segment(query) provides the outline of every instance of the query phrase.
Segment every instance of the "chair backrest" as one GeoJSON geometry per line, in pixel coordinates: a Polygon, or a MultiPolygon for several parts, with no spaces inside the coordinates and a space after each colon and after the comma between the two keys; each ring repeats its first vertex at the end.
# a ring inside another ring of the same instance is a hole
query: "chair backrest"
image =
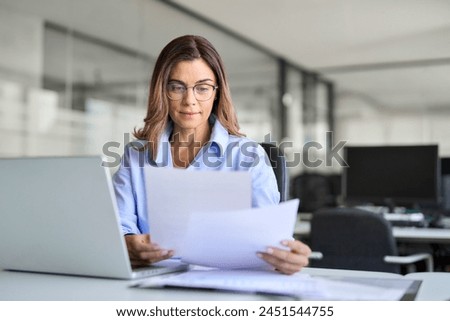
{"type": "Polygon", "coordinates": [[[311,266],[316,267],[377,271],[400,273],[400,269],[399,265],[385,263],[383,258],[388,255],[397,255],[397,246],[392,231],[390,223],[385,220],[383,216],[378,214],[359,209],[349,208],[333,208],[320,210],[313,214],[311,225],[310,244],[313,251],[320,251],[323,255],[323,260],[311,260],[311,266]]]}
{"type": "Polygon", "coordinates": [[[266,143],[260,143],[266,152],[270,161],[276,177],[278,186],[278,189],[280,193],[280,202],[284,202],[287,197],[287,181],[286,164],[286,160],[284,155],[282,151],[276,146],[272,144],[266,143]]]}

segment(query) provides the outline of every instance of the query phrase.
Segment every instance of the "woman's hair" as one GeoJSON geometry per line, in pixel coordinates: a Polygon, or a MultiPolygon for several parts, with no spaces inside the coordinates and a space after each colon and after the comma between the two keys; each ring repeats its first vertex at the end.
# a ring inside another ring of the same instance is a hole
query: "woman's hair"
{"type": "Polygon", "coordinates": [[[232,102],[223,62],[219,54],[210,42],[203,37],[190,35],[187,35],[177,38],[168,43],[161,52],[156,62],[150,84],[147,114],[144,120],[144,127],[134,131],[134,136],[139,139],[148,141],[147,147],[150,149],[153,160],[156,158],[158,142],[161,135],[169,121],[169,100],[166,93],[166,88],[172,68],[178,63],[182,61],[192,61],[198,59],[203,59],[209,66],[214,73],[218,87],[215,99],[213,105],[212,112],[229,133],[234,135],[243,136],[240,132],[236,114],[232,102]]]}

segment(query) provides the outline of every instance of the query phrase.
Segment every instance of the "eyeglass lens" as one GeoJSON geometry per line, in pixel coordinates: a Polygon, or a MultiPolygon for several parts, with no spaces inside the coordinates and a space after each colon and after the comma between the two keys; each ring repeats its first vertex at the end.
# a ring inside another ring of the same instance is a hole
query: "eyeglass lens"
{"type": "Polygon", "coordinates": [[[194,93],[195,98],[200,101],[208,100],[212,97],[213,93],[216,88],[217,87],[212,85],[206,84],[198,84],[191,87],[187,87],[181,84],[175,83],[169,83],[167,87],[168,97],[172,100],[181,100],[189,88],[192,88],[194,93]]]}

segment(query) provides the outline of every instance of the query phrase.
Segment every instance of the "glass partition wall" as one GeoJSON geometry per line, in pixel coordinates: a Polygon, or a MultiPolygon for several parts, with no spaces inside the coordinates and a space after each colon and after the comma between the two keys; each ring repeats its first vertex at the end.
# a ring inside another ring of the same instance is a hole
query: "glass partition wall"
{"type": "Polygon", "coordinates": [[[0,157],[52,155],[72,155],[103,154],[102,147],[109,142],[119,142],[122,146],[130,140],[133,129],[142,125],[146,110],[148,84],[158,53],[169,40],[184,34],[197,34],[205,36],[214,44],[223,57],[230,81],[232,96],[243,133],[257,141],[270,140],[282,146],[290,162],[289,174],[294,175],[302,171],[304,163],[294,159],[302,152],[304,144],[310,141],[320,141],[330,127],[328,123],[328,101],[322,92],[323,79],[310,80],[310,72],[286,62],[281,58],[240,37],[160,1],[138,0],[95,0],[69,1],[35,0],[0,0],[0,123],[0,157]],[[177,21],[176,26],[167,21],[177,21]]]}

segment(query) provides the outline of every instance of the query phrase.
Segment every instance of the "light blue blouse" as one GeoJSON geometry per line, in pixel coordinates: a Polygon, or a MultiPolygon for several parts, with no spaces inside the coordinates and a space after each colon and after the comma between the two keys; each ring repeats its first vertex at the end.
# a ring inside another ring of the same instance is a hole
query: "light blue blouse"
{"type": "MultiPolygon", "coordinates": [[[[213,125],[210,141],[201,149],[192,162],[186,169],[191,171],[200,170],[227,171],[250,171],[252,179],[252,207],[260,207],[279,203],[280,197],[274,173],[264,149],[257,143],[247,138],[230,135],[218,120],[212,119],[213,125]]],[[[123,234],[141,234],[150,233],[147,211],[144,167],[148,166],[167,167],[173,167],[169,139],[172,132],[172,124],[169,124],[161,136],[155,161],[151,160],[148,149],[143,151],[136,148],[144,145],[145,141],[136,141],[128,144],[125,148],[120,167],[113,177],[113,183],[116,196],[123,234]]]]}

